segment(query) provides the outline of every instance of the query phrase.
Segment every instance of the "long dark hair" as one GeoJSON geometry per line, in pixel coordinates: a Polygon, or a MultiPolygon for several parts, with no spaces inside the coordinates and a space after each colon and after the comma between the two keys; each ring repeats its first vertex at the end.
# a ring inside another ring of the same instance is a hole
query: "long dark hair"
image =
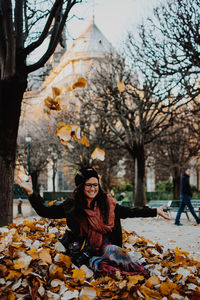
{"type": "MultiPolygon", "coordinates": [[[[75,204],[75,212],[77,216],[84,215],[85,215],[84,209],[87,207],[87,203],[85,194],[84,193],[84,182],[77,187],[75,189],[72,194],[72,199],[74,200],[75,204]]],[[[92,200],[91,207],[92,209],[94,206],[95,202],[97,202],[97,204],[101,212],[101,213],[105,220],[107,220],[108,212],[107,195],[103,190],[99,183],[99,189],[98,193],[94,199],[92,200]]]]}

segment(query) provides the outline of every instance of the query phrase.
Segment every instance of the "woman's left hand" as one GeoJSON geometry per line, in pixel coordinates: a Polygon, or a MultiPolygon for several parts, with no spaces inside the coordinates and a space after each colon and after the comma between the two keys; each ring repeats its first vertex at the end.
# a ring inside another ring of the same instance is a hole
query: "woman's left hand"
{"type": "Polygon", "coordinates": [[[157,215],[158,215],[168,220],[170,220],[171,219],[168,213],[166,212],[164,212],[164,207],[165,209],[166,205],[165,203],[164,205],[157,208],[157,215]]]}
{"type": "Polygon", "coordinates": [[[19,176],[18,175],[15,179],[15,183],[19,185],[21,187],[27,192],[29,196],[33,193],[33,189],[32,184],[31,176],[28,177],[28,181],[26,181],[22,178],[19,176]]]}

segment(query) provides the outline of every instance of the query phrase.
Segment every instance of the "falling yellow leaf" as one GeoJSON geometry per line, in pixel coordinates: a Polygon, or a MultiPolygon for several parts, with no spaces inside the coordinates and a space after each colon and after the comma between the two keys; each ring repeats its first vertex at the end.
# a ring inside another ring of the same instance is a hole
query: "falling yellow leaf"
{"type": "Polygon", "coordinates": [[[105,152],[99,148],[98,147],[96,148],[95,149],[91,155],[91,157],[93,160],[96,159],[103,161],[104,161],[105,157],[105,152]]]}
{"type": "Polygon", "coordinates": [[[44,103],[48,109],[53,110],[55,110],[60,111],[61,109],[60,102],[60,98],[56,97],[58,98],[52,98],[49,96],[44,99],[44,103]]]}
{"type": "Polygon", "coordinates": [[[71,136],[72,134],[73,139],[79,142],[81,142],[81,134],[80,130],[81,132],[80,126],[76,125],[72,125],[72,131],[71,136]]]}
{"type": "Polygon", "coordinates": [[[73,89],[78,88],[84,88],[86,86],[87,82],[85,78],[81,77],[80,76],[77,80],[72,86],[73,89]]]}
{"type": "Polygon", "coordinates": [[[55,98],[61,94],[61,90],[60,89],[56,87],[52,87],[53,98],[55,98]]]}
{"type": "Polygon", "coordinates": [[[125,86],[123,82],[124,81],[119,81],[117,85],[118,87],[119,92],[124,92],[125,88],[125,86]]]}
{"type": "Polygon", "coordinates": [[[70,125],[66,125],[62,127],[57,129],[56,132],[57,136],[61,139],[59,140],[67,141],[71,140],[72,136],[71,137],[72,126],[70,125]]]}
{"type": "Polygon", "coordinates": [[[86,145],[84,146],[89,147],[89,141],[88,140],[84,135],[81,139],[81,144],[86,145]]]}

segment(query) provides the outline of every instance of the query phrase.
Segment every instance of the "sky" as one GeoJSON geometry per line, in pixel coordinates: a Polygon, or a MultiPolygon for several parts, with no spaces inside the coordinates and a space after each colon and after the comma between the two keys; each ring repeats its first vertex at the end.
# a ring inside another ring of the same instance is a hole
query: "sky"
{"type": "MultiPolygon", "coordinates": [[[[67,40],[67,49],[69,49],[75,39],[83,32],[90,22],[94,16],[95,23],[104,35],[114,47],[118,48],[120,44],[125,38],[128,30],[136,30],[137,25],[142,23],[143,19],[145,20],[148,16],[152,16],[153,12],[153,7],[157,6],[160,3],[164,3],[168,0],[83,0],[83,3],[75,5],[71,11],[70,19],[67,22],[67,32],[66,36],[67,40]]],[[[40,58],[41,54],[41,49],[45,49],[48,43],[46,40],[43,45],[38,49],[32,53],[30,57],[30,61],[40,58]]]]}
{"type": "Polygon", "coordinates": [[[137,24],[141,23],[143,19],[147,18],[147,17],[152,15],[153,8],[161,2],[163,3],[167,0],[88,0],[86,4],[77,5],[77,7],[73,9],[73,14],[84,18],[84,20],[79,20],[75,17],[69,21],[67,26],[70,34],[73,38],[77,38],[86,27],[94,15],[95,22],[98,27],[109,41],[115,46],[125,37],[127,31],[132,29],[136,29],[137,24]]]}

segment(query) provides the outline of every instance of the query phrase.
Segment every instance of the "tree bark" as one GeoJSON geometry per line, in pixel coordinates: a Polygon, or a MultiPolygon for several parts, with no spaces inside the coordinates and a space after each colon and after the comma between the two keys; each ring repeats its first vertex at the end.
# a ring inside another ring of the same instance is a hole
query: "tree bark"
{"type": "Polygon", "coordinates": [[[20,75],[0,81],[0,148],[0,170],[1,174],[0,179],[0,226],[4,226],[8,225],[12,223],[13,213],[13,186],[14,178],[15,162],[16,144],[21,108],[21,102],[23,98],[23,94],[26,88],[27,83],[27,79],[26,75],[17,73],[20,75]]]}
{"type": "Polygon", "coordinates": [[[181,176],[179,168],[175,167],[174,169],[173,167],[173,200],[179,200],[180,198],[180,188],[181,176]]]}
{"type": "Polygon", "coordinates": [[[198,167],[196,169],[197,182],[196,183],[198,192],[200,190],[199,179],[199,171],[200,171],[198,167]]]}
{"type": "Polygon", "coordinates": [[[135,158],[135,195],[134,206],[137,207],[145,206],[146,204],[145,185],[145,160],[144,149],[144,145],[137,145],[135,149],[135,154],[134,152],[135,158]]]}

